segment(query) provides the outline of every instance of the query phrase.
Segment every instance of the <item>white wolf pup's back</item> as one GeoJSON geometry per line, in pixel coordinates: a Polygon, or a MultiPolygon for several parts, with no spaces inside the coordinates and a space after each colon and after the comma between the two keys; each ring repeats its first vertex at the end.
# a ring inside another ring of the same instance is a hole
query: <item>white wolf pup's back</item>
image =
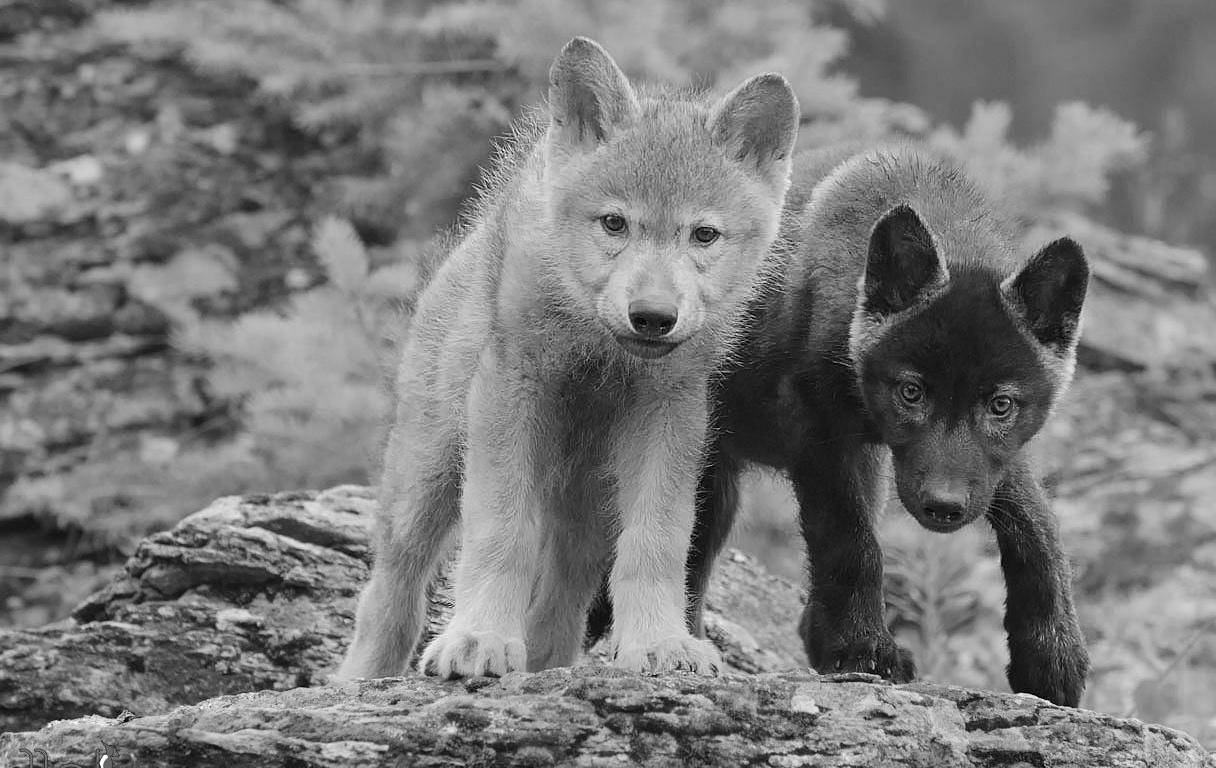
{"type": "Polygon", "coordinates": [[[672,94],[640,98],[609,56],[593,42],[576,38],[562,50],[551,69],[550,108],[546,130],[524,136],[505,159],[466,230],[420,299],[399,370],[396,417],[385,456],[377,559],[357,616],[356,635],[339,676],[400,675],[406,668],[420,633],[425,589],[456,523],[463,518],[461,559],[454,576],[455,611],[451,624],[426,650],[421,668],[447,677],[572,663],[582,639],[587,605],[611,563],[610,585],[617,608],[613,638],[618,664],[634,669],[714,671],[717,652],[685,630],[683,575],[707,416],[707,380],[728,350],[778,227],[799,115],[789,84],[775,74],[755,77],[718,102],[672,94]]]}

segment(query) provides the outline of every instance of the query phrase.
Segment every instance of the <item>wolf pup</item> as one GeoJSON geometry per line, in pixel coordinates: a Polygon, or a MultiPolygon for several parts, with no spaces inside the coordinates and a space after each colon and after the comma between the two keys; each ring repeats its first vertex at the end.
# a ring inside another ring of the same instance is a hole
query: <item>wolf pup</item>
{"type": "Polygon", "coordinates": [[[576,37],[563,48],[550,68],[549,119],[516,138],[465,232],[419,301],[398,374],[396,414],[386,451],[375,564],[357,610],[355,636],[337,678],[402,675],[423,629],[425,592],[456,523],[462,520],[461,551],[453,576],[454,613],[449,626],[425,648],[419,669],[442,677],[492,675],[571,664],[580,650],[588,604],[606,571],[617,610],[611,638],[617,666],[652,673],[678,669],[714,674],[720,659],[711,644],[690,634],[685,624],[685,564],[694,517],[694,496],[706,438],[709,377],[731,346],[777,233],[799,116],[793,89],[776,73],[751,78],[715,104],[677,93],[638,94],[609,55],[591,40],[576,37]]]}
{"type": "Polygon", "coordinates": [[[1071,379],[1089,268],[1080,246],[1067,237],[1049,243],[1028,259],[1017,259],[1011,229],[957,168],[905,146],[847,157],[826,150],[798,157],[782,232],[789,244],[783,282],[756,299],[756,318],[717,393],[717,435],[703,476],[689,565],[690,623],[699,634],[702,599],[710,570],[737,513],[737,476],[747,462],[783,469],[794,483],[808,555],[812,592],[799,629],[810,661],[819,670],[875,671],[901,682],[915,676],[911,654],[896,644],[883,622],[882,557],[871,521],[884,502],[891,463],[900,501],[922,526],[937,533],[954,531],[985,515],[996,533],[1007,590],[1006,628],[1011,659],[1007,672],[1011,689],[1075,707],[1084,687],[1089,660],[1073,607],[1069,570],[1048,501],[1022,449],[1039,430],[1071,379]]]}

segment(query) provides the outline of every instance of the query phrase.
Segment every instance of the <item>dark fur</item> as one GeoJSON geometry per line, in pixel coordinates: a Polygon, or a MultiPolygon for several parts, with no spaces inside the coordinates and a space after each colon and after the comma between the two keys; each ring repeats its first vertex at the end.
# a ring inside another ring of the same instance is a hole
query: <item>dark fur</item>
{"type": "MultiPolygon", "coordinates": [[[[1006,620],[1011,660],[1007,676],[1014,691],[1032,693],[1059,704],[1077,705],[1089,663],[1073,607],[1069,572],[1047,497],[1027,464],[1023,445],[1038,432],[1070,378],[1080,312],[1089,273],[1079,247],[1069,239],[1053,242],[1029,260],[1015,258],[1011,230],[956,168],[906,148],[855,156],[839,169],[842,152],[819,152],[798,157],[784,221],[784,280],[757,301],[754,323],[715,393],[717,433],[701,482],[697,522],[688,563],[689,624],[700,632],[702,600],[714,559],[730,531],[738,506],[738,475],[748,463],[782,469],[794,483],[808,555],[812,594],[799,627],[809,659],[821,671],[865,671],[906,682],[916,674],[910,653],[896,644],[883,622],[882,555],[873,527],[893,467],[900,500],[924,527],[946,533],[985,515],[996,532],[1008,594],[1006,620]],[[987,411],[994,396],[1004,392],[1015,394],[1015,415],[1002,421],[987,411]],[[923,401],[910,405],[900,398],[901,383],[911,374],[923,389],[923,401]]],[[[599,605],[592,622],[604,622],[609,608],[599,605]]]]}

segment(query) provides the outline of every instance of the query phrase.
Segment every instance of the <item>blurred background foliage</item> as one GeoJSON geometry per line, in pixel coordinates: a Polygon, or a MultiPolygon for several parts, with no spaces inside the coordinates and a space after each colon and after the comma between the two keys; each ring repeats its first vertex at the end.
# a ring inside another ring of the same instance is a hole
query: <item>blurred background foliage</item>
{"type": "MultiPolygon", "coordinates": [[[[442,252],[436,236],[455,220],[512,118],[541,101],[549,62],[569,36],[586,33],[604,44],[633,78],[720,89],[758,71],[780,70],[793,82],[803,107],[802,149],[839,141],[920,140],[958,157],[1023,225],[1028,248],[1066,230],[1084,243],[1095,270],[1077,384],[1036,448],[1056,496],[1067,547],[1075,558],[1081,615],[1096,663],[1085,706],[1175,724],[1216,746],[1216,322],[1210,261],[1216,247],[1216,7],[1207,0],[968,1],[794,0],[532,0],[469,2],[410,0],[0,0],[0,471],[0,622],[31,625],[57,618],[111,573],[137,536],[171,524],[220,494],[373,480],[394,350],[418,288],[442,252]]],[[[895,504],[884,518],[890,619],[930,679],[1004,689],[1003,588],[990,534],[979,527],[946,537],[924,533],[895,504]]],[[[756,474],[736,541],[786,577],[801,579],[802,559],[789,492],[779,478],[756,474]]]]}

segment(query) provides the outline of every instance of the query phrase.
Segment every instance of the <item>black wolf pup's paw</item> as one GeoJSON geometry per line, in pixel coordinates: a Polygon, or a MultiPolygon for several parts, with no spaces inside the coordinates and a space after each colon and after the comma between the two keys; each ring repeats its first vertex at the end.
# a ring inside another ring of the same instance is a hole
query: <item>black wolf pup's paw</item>
{"type": "Polygon", "coordinates": [[[846,638],[833,638],[820,647],[824,650],[811,659],[812,664],[818,672],[825,674],[840,672],[859,672],[875,674],[896,683],[905,683],[915,679],[915,664],[911,652],[896,643],[892,636],[884,632],[846,638]]]}
{"type": "Polygon", "coordinates": [[[1089,665],[1089,659],[1084,640],[1076,624],[1048,627],[1028,638],[1019,639],[1009,638],[1009,644],[1011,661],[1007,669],[1007,678],[1012,690],[1018,693],[1029,693],[1059,705],[1077,707],[1084,689],[1089,665]]]}

